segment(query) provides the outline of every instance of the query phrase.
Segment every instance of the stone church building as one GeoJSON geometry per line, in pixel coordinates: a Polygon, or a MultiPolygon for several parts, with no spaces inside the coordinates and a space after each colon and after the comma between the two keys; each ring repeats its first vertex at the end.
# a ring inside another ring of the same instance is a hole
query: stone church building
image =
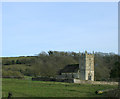
{"type": "Polygon", "coordinates": [[[86,54],[81,54],[79,60],[79,64],[68,65],[64,67],[66,68],[63,68],[60,72],[61,76],[60,74],[59,78],[68,78],[66,79],[76,78],[82,80],[89,80],[94,81],[94,53],[92,54],[88,54],[86,50],[85,53],[86,54]]]}

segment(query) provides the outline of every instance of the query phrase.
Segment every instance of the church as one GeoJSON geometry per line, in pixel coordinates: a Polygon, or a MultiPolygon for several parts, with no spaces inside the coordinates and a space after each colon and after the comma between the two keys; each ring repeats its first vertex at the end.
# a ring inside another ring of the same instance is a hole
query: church
{"type": "Polygon", "coordinates": [[[70,79],[76,79],[85,80],[89,80],[94,81],[94,52],[93,54],[89,53],[88,54],[86,50],[84,54],[80,54],[79,60],[79,64],[68,65],[64,67],[64,68],[60,70],[60,73],[59,78],[70,79]]]}

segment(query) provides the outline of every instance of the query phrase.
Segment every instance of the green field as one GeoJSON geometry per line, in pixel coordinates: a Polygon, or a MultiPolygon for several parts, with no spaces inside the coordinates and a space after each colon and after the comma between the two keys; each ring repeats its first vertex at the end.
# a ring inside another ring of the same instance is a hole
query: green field
{"type": "Polygon", "coordinates": [[[81,84],[67,83],[57,82],[53,82],[37,81],[32,81],[28,79],[28,80],[11,79],[2,79],[2,95],[3,97],[7,97],[8,96],[8,92],[12,92],[14,98],[15,97],[99,97],[104,95],[96,95],[95,92],[97,90],[109,89],[113,88],[117,88],[117,86],[107,85],[95,85],[81,84]]]}

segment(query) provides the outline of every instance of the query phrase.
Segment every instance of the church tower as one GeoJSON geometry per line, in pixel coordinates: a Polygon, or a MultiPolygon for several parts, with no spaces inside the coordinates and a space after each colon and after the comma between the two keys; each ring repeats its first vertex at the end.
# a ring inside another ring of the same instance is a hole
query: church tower
{"type": "Polygon", "coordinates": [[[79,64],[79,70],[80,68],[79,72],[80,70],[79,76],[80,80],[89,80],[94,81],[94,53],[92,54],[88,54],[86,50],[85,53],[86,54],[82,54],[80,55],[79,64]]]}

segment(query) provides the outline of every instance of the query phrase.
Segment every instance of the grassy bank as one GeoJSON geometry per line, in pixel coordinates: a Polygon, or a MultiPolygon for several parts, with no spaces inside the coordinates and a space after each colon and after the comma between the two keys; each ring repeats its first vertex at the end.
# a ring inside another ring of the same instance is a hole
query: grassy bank
{"type": "Polygon", "coordinates": [[[31,81],[30,79],[26,80],[12,79],[2,79],[2,95],[3,97],[7,97],[8,93],[8,92],[12,92],[14,98],[15,97],[99,97],[104,95],[96,95],[95,92],[97,90],[109,89],[113,88],[117,88],[117,86],[107,85],[95,85],[81,84],[67,83],[57,82],[53,82],[37,81],[31,81]]]}

